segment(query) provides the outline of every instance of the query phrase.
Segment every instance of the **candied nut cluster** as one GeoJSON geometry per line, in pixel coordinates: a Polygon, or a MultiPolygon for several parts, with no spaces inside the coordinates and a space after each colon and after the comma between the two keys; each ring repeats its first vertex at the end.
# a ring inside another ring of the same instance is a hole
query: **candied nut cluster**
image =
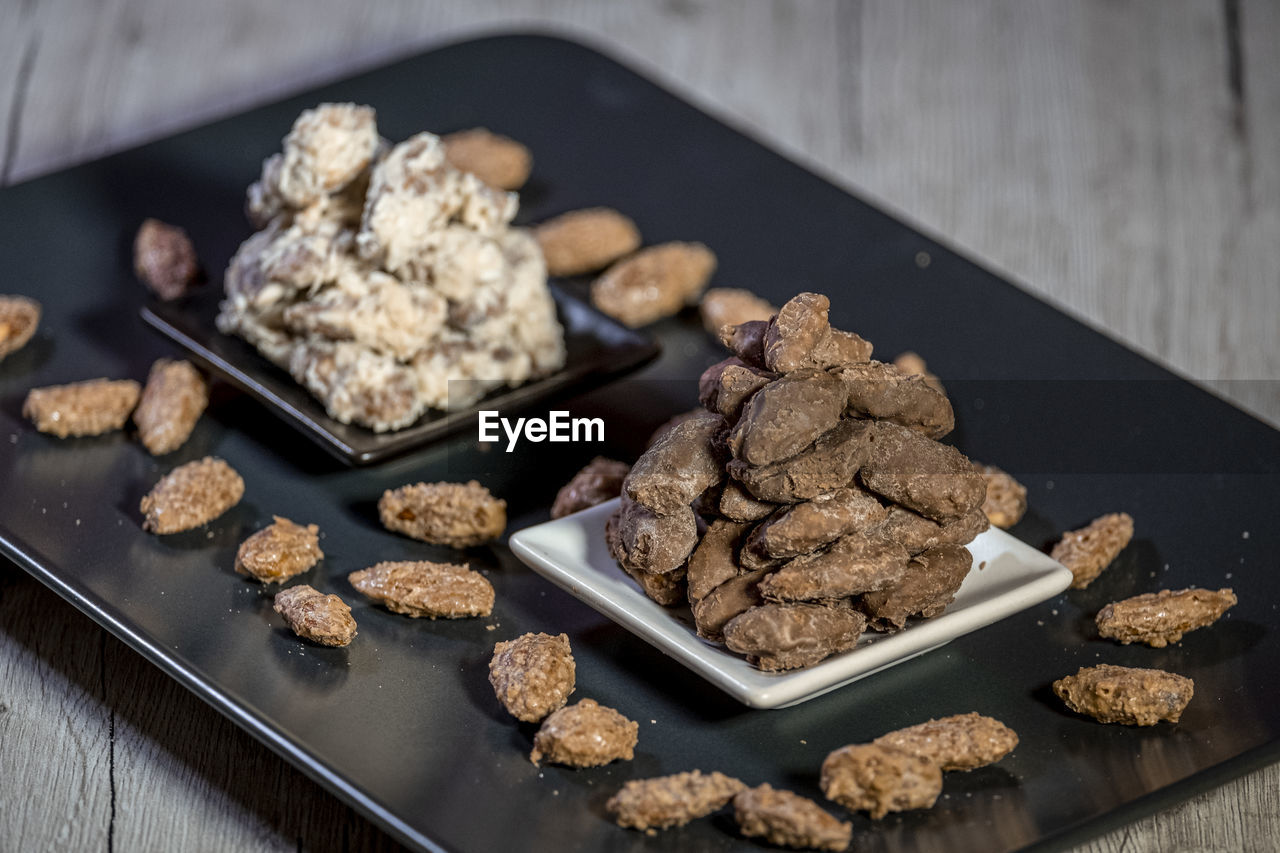
{"type": "Polygon", "coordinates": [[[208,386],[196,368],[187,361],[160,359],[153,364],[133,417],[141,442],[152,455],[164,455],[177,449],[185,443],[208,404],[208,386]]]}
{"type": "Polygon", "coordinates": [[[95,379],[70,384],[31,389],[24,402],[22,412],[35,426],[37,430],[61,438],[98,435],[123,428],[138,402],[141,391],[140,385],[132,380],[95,379]]]}
{"type": "Polygon", "coordinates": [[[261,178],[248,189],[248,213],[259,230],[241,245],[226,271],[218,329],[241,336],[315,395],[334,419],[382,432],[409,426],[427,410],[463,408],[497,387],[516,386],[559,369],[565,360],[563,336],[539,247],[530,232],[510,226],[518,198],[486,182],[509,183],[515,178],[504,152],[509,146],[484,133],[458,136],[449,145],[431,133],[420,133],[394,146],[379,139],[373,109],[351,104],[323,104],[300,115],[278,153],[264,161],[261,178]],[[496,156],[504,165],[493,172],[483,162],[496,156]],[[465,158],[467,172],[452,164],[465,158]]]}
{"type": "Polygon", "coordinates": [[[134,269],[137,276],[160,300],[171,301],[184,296],[200,277],[200,269],[197,255],[190,239],[182,228],[149,217],[141,225],[135,237],[133,251],[134,269]]]}
{"type": "Polygon", "coordinates": [[[1009,474],[994,466],[975,463],[975,468],[987,483],[986,498],[982,506],[982,510],[992,526],[1003,529],[1011,528],[1020,521],[1027,509],[1027,489],[1009,474]]]}
{"type": "Polygon", "coordinates": [[[612,815],[619,826],[640,830],[665,829],[686,824],[695,819],[707,816],[723,807],[747,787],[743,782],[719,772],[704,773],[696,770],[660,777],[628,781],[606,804],[606,810],[612,815]]]}
{"type": "Polygon", "coordinates": [[[485,128],[475,128],[447,134],[442,139],[446,159],[451,166],[461,171],[473,174],[488,185],[503,190],[517,190],[524,186],[532,170],[532,156],[527,147],[508,137],[494,133],[485,128]]]}
{"type": "Polygon", "coordinates": [[[1071,586],[1074,590],[1085,588],[1097,578],[1129,543],[1134,533],[1133,519],[1126,513],[1112,513],[1098,518],[1082,529],[1067,532],[1052,550],[1051,557],[1061,563],[1072,572],[1074,579],[1071,586]]]}
{"type": "Polygon", "coordinates": [[[606,765],[616,760],[632,760],[638,737],[638,724],[615,710],[601,705],[590,699],[584,699],[573,705],[561,708],[547,716],[535,736],[530,759],[537,766],[543,761],[575,767],[590,767],[606,765]]]}
{"type": "Polygon", "coordinates": [[[206,457],[177,467],[159,481],[151,491],[141,499],[140,509],[144,516],[143,529],[158,534],[171,534],[199,527],[220,516],[239,502],[244,492],[244,482],[238,473],[221,458],[206,457]]]}
{"type": "Polygon", "coordinates": [[[314,524],[303,526],[276,515],[273,523],[247,538],[239,547],[235,561],[235,571],[264,583],[281,583],[309,570],[324,556],[319,546],[319,528],[314,524]]]}
{"type": "Polygon", "coordinates": [[[873,819],[879,819],[892,812],[929,808],[933,806],[942,789],[942,770],[934,761],[906,750],[878,743],[847,745],[830,753],[824,761],[821,770],[821,786],[826,797],[852,811],[867,811],[873,819]]]}
{"type": "Polygon", "coordinates": [[[626,463],[597,456],[573,477],[557,494],[551,510],[551,518],[558,519],[620,496],[623,481],[631,468],[626,463]]]}
{"type": "Polygon", "coordinates": [[[873,744],[900,749],[932,761],[944,771],[968,771],[997,762],[1012,751],[1020,741],[1017,734],[998,720],[972,712],[938,719],[932,719],[920,724],[891,732],[876,739],[873,744]]]}
{"type": "Polygon", "coordinates": [[[1098,722],[1142,726],[1152,726],[1162,721],[1177,722],[1195,692],[1192,679],[1158,669],[1136,668],[1105,664],[1080,669],[1077,673],[1057,680],[1052,685],[1054,693],[1073,711],[1095,718],[1098,722]]]}
{"type": "Polygon", "coordinates": [[[355,589],[371,600],[394,612],[415,618],[450,619],[487,616],[491,614],[495,599],[495,590],[484,576],[464,565],[419,561],[380,562],[368,568],[350,573],[347,579],[355,589]]]}
{"type": "Polygon", "coordinates": [[[720,338],[735,355],[707,369],[699,380],[700,413],[685,415],[663,428],[624,479],[620,504],[605,526],[611,554],[651,598],[665,605],[689,601],[698,633],[735,651],[765,671],[806,667],[855,646],[862,630],[899,631],[912,619],[936,617],[953,599],[973,562],[965,545],[986,529],[986,482],[962,453],[937,441],[954,427],[954,414],[945,395],[919,377],[871,360],[872,345],[855,334],[830,327],[827,297],[802,292],[767,319],[721,326],[720,338]]]}
{"type": "Polygon", "coordinates": [[[1011,752],[1018,743],[1018,735],[999,721],[974,712],[936,719],[888,733],[869,743],[844,746],[830,753],[821,767],[821,787],[828,798],[853,811],[867,811],[873,819],[879,819],[891,812],[931,808],[941,792],[943,771],[967,771],[997,762],[1011,752]]]}
{"type": "Polygon", "coordinates": [[[498,538],[506,528],[506,501],[493,497],[486,487],[473,480],[465,484],[423,482],[386,491],[378,501],[379,518],[387,529],[425,542],[459,548],[475,547],[498,538]]]}
{"type": "Polygon", "coordinates": [[[522,721],[537,722],[564,706],[575,687],[576,668],[568,637],[564,633],[554,636],[543,633],[527,633],[515,639],[496,643],[489,667],[489,680],[498,700],[511,715],[522,721]]]}
{"type": "Polygon", "coordinates": [[[713,252],[701,243],[669,242],[648,247],[626,257],[614,264],[591,284],[591,301],[596,308],[632,328],[643,326],[676,313],[686,306],[696,304],[716,267],[716,258],[713,252]]]}
{"type": "Polygon", "coordinates": [[[311,586],[303,584],[282,590],[275,595],[273,606],[275,612],[281,614],[292,631],[299,637],[324,646],[341,647],[349,645],[356,635],[357,626],[349,607],[335,594],[322,594],[311,586]]]}
{"type": "Polygon", "coordinates": [[[1096,623],[1101,637],[1118,640],[1121,644],[1142,643],[1155,648],[1163,648],[1182,639],[1184,633],[1213,624],[1231,607],[1237,603],[1237,598],[1230,588],[1214,590],[1190,588],[1178,591],[1162,590],[1157,593],[1144,594],[1108,604],[1096,615],[1096,623]]]}
{"type": "Polygon", "coordinates": [[[513,717],[526,722],[542,722],[534,736],[530,760],[535,766],[545,762],[580,768],[602,766],[614,761],[632,760],[638,739],[639,725],[617,711],[588,698],[566,707],[566,702],[576,685],[576,667],[568,637],[564,634],[527,633],[513,640],[496,643],[489,667],[489,680],[498,700],[513,717]]]}
{"type": "Polygon", "coordinates": [[[542,251],[549,275],[558,277],[579,275],[600,270],[617,260],[637,250],[641,245],[641,236],[638,227],[630,218],[610,208],[598,207],[567,212],[544,222],[533,230],[542,251]]]}
{"type": "Polygon", "coordinates": [[[734,326],[751,321],[768,321],[779,310],[766,300],[745,289],[733,288],[710,288],[703,294],[699,308],[703,324],[707,331],[713,335],[718,335],[721,328],[726,325],[734,326]]]}
{"type": "Polygon", "coordinates": [[[761,838],[773,845],[798,849],[811,849],[841,851],[848,847],[852,834],[852,824],[838,820],[811,800],[786,790],[775,789],[766,783],[740,792],[733,799],[735,820],[743,836],[761,838]]]}
{"type": "Polygon", "coordinates": [[[30,340],[37,329],[41,315],[41,304],[35,300],[24,296],[0,296],[0,360],[24,347],[30,340]]]}

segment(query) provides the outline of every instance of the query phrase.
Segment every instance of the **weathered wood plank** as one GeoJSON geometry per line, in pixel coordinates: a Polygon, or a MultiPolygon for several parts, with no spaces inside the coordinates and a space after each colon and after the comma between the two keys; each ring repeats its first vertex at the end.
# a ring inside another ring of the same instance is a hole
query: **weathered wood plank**
{"type": "Polygon", "coordinates": [[[106,850],[114,801],[111,784],[112,710],[104,701],[103,631],[13,564],[0,557],[0,838],[5,849],[79,851],[106,850]]]}
{"type": "Polygon", "coordinates": [[[245,851],[339,850],[374,851],[400,849],[398,845],[300,773],[130,649],[111,640],[106,646],[107,700],[116,713],[115,745],[116,815],[113,841],[117,850],[210,849],[245,851]]]}

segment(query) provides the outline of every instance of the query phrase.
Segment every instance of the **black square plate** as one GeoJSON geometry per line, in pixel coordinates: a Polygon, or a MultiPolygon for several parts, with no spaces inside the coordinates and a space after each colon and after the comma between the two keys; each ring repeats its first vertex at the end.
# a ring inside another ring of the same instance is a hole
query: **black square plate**
{"type": "MultiPolygon", "coordinates": [[[[642,367],[658,356],[661,348],[650,339],[619,324],[553,282],[551,289],[565,333],[566,363],[560,371],[519,386],[495,390],[470,407],[450,412],[430,410],[412,425],[393,432],[377,433],[361,426],[341,423],[328,415],[322,404],[284,371],[268,361],[242,339],[218,332],[214,325],[218,294],[205,291],[180,302],[152,302],[142,309],[143,320],[187,350],[197,360],[246,391],[322,447],[350,464],[361,465],[378,462],[423,446],[475,422],[477,411],[490,408],[508,414],[545,400],[583,392],[642,367]]],[[[237,216],[237,210],[203,212],[208,216],[237,216]]]]}
{"type": "Polygon", "coordinates": [[[1000,718],[1021,736],[1017,750],[994,767],[947,775],[937,807],[873,820],[853,814],[855,850],[989,852],[1062,846],[1174,802],[1280,755],[1280,532],[1280,433],[1187,383],[595,52],[560,39],[513,35],[445,47],[117,155],[0,191],[0,289],[39,297],[47,309],[38,337],[0,365],[0,549],[240,725],[409,844],[431,850],[754,850],[724,814],[651,836],[614,827],[603,805],[625,780],[701,768],[822,798],[817,771],[829,750],[932,717],[977,710],[1000,718]],[[236,210],[264,155],[306,106],[348,100],[375,105],[386,137],[483,125],[526,142],[535,154],[534,179],[521,195],[529,222],[582,206],[608,204],[634,217],[648,241],[703,240],[720,258],[714,284],[751,288],[777,305],[801,289],[830,294],[834,324],[863,334],[884,358],[913,347],[945,381],[957,411],[956,444],[975,458],[1004,466],[1028,486],[1030,513],[1010,533],[1038,548],[1106,511],[1127,510],[1138,521],[1135,541],[1101,578],[889,670],[793,708],[753,712],[523,566],[502,542],[464,555],[493,582],[498,598],[490,620],[410,620],[369,605],[348,584],[346,573],[384,559],[462,560],[463,555],[387,534],[372,505],[386,487],[473,475],[506,501],[512,531],[545,520],[557,489],[595,454],[633,459],[656,424],[695,403],[697,375],[724,354],[691,312],[652,326],[664,354],[636,378],[613,383],[567,402],[573,413],[605,417],[606,443],[481,450],[467,433],[379,465],[353,468],[331,458],[244,394],[217,399],[182,449],[157,461],[126,433],[63,442],[35,432],[19,415],[27,388],[102,375],[143,379],[152,360],[174,349],[137,318],[145,296],[129,271],[129,241],[146,215],[184,225],[212,270],[221,269],[247,231],[236,210]],[[486,676],[493,643],[530,631],[566,632],[577,660],[577,693],[623,711],[642,727],[635,761],[581,771],[529,763],[531,730],[498,708],[486,676]],[[300,580],[351,603],[360,634],[348,649],[306,647],[284,629],[266,592],[233,573],[237,544],[277,513],[321,527],[326,558],[300,580]],[[1101,725],[1066,711],[1047,688],[1052,680],[1098,662],[1167,668],[1196,679],[1195,696],[1179,724],[1142,729],[1101,725]],[[1221,622],[1165,649],[1119,646],[1097,639],[1092,617],[1105,602],[1142,592],[1191,586],[1233,586],[1241,601],[1221,622]],[[161,538],[142,532],[137,501],[171,466],[214,453],[245,477],[245,500],[205,530],[161,538]]]}

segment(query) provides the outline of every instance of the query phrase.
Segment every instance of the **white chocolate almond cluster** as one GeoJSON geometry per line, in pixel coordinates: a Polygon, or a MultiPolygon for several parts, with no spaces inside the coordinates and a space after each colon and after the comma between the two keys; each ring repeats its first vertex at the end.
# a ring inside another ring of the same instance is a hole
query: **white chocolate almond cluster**
{"type": "Polygon", "coordinates": [[[517,195],[494,188],[449,164],[440,138],[422,132],[394,146],[379,137],[372,108],[350,104],[323,104],[300,115],[279,152],[265,161],[261,178],[248,189],[248,217],[261,229],[243,243],[228,267],[218,329],[243,337],[317,396],[334,419],[384,432],[409,426],[428,409],[462,408],[497,387],[518,385],[561,368],[566,355],[538,243],[525,230],[509,227],[517,208],[517,195]]]}

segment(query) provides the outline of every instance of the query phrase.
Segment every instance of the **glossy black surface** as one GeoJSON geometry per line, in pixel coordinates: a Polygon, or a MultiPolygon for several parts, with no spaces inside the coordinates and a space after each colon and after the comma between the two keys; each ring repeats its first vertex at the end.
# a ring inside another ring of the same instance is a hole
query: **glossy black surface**
{"type": "Polygon", "coordinates": [[[854,815],[856,849],[982,851],[1059,846],[1153,810],[1277,756],[1280,736],[1280,574],[1276,570],[1280,435],[589,50],[559,40],[516,36],[455,45],[179,136],[0,192],[0,290],[40,297],[47,313],[35,341],[0,365],[0,546],[19,563],[311,775],[412,844],[455,850],[752,850],[723,815],[651,837],[613,827],[603,805],[623,780],[697,767],[818,796],[817,770],[828,751],[929,717],[974,710],[998,716],[1021,735],[1020,747],[997,766],[947,777],[938,807],[873,821],[854,815]],[[864,334],[886,358],[912,347],[949,383],[959,415],[955,442],[977,459],[1006,464],[1029,487],[1031,512],[1012,533],[1038,546],[1104,512],[1125,509],[1137,519],[1136,540],[1100,580],[847,688],[785,711],[749,711],[518,563],[502,544],[464,555],[491,578],[499,597],[491,620],[413,621],[368,607],[345,582],[346,573],[381,559],[462,557],[382,532],[373,505],[383,488],[471,472],[510,503],[511,530],[546,519],[556,489],[594,454],[634,457],[653,426],[694,403],[697,372],[722,355],[691,314],[653,326],[665,354],[641,375],[569,401],[572,412],[607,417],[605,445],[524,445],[513,454],[479,449],[470,433],[386,464],[352,470],[312,445],[251,399],[222,388],[185,448],[155,461],[126,433],[63,442],[35,433],[18,415],[28,387],[104,375],[143,378],[152,359],[175,350],[138,320],[144,294],[129,272],[129,240],[145,215],[183,224],[203,252],[230,252],[246,232],[238,211],[243,189],[301,109],[326,99],[373,103],[387,137],[483,124],[528,143],[537,161],[521,214],[527,222],[587,204],[611,204],[636,218],[648,241],[702,239],[720,255],[716,284],[749,287],[777,302],[804,288],[831,294],[835,324],[864,334]],[[534,767],[527,759],[532,730],[501,712],[485,679],[492,643],[529,631],[568,632],[578,661],[578,691],[640,721],[640,744],[634,762],[586,771],[534,767]],[[232,572],[236,545],[275,513],[321,526],[326,559],[302,579],[353,604],[360,636],[345,650],[308,647],[287,634],[264,592],[232,572]],[[1052,679],[1101,661],[1168,668],[1195,678],[1197,694],[1179,725],[1140,729],[1100,725],[1066,712],[1047,691],[1052,679]],[[1192,585],[1233,586],[1242,600],[1223,622],[1165,650],[1116,646],[1095,638],[1091,617],[1104,602],[1139,592],[1192,585]],[[139,530],[138,500],[171,466],[212,453],[225,457],[247,480],[245,501],[207,529],[160,539],[139,530]],[[1137,464],[1105,465],[1118,438],[1151,450],[1137,464]]]}
{"type": "MultiPolygon", "coordinates": [[[[472,406],[449,412],[430,410],[414,424],[393,432],[377,433],[357,425],[342,423],[327,415],[323,405],[281,369],[272,364],[241,339],[219,333],[214,326],[219,288],[206,288],[187,299],[169,303],[153,301],[141,310],[143,320],[186,350],[198,362],[256,398],[300,432],[341,459],[357,466],[382,461],[424,446],[450,434],[475,425],[478,411],[483,409],[512,414],[547,399],[560,399],[573,392],[583,392],[642,367],[657,357],[661,349],[650,339],[625,327],[552,282],[551,287],[565,335],[566,363],[560,371],[516,387],[494,390],[472,406]]],[[[211,259],[224,269],[226,260],[219,256],[211,259]]]]}

